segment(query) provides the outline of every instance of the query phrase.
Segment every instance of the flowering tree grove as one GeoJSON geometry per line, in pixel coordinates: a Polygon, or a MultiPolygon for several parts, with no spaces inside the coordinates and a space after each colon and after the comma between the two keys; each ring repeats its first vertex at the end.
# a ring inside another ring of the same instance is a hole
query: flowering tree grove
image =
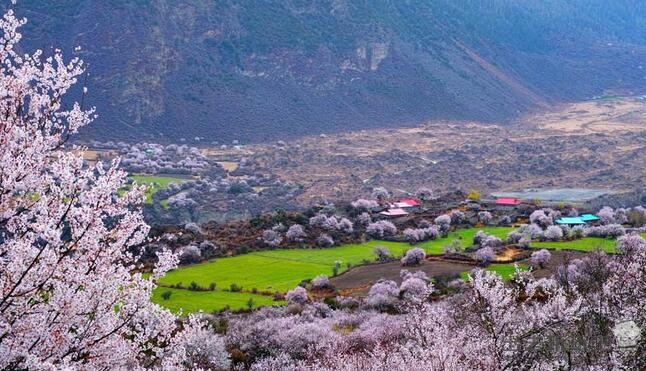
{"type": "Polygon", "coordinates": [[[45,59],[41,50],[29,55],[17,55],[16,44],[22,39],[18,28],[25,23],[8,10],[1,21],[0,81],[0,269],[0,369],[60,369],[64,368],[109,369],[131,367],[178,367],[186,361],[186,354],[178,351],[199,332],[188,323],[184,335],[172,338],[177,331],[174,315],[149,301],[155,280],[176,264],[176,257],[163,251],[150,281],[133,272],[135,259],[126,248],[144,242],[149,228],[144,222],[140,207],[143,201],[143,188],[136,187],[119,197],[116,191],[125,185],[126,174],[118,168],[118,160],[105,167],[100,163],[92,167],[85,164],[81,156],[65,149],[66,140],[94,118],[94,109],[84,109],[80,103],[63,104],[63,98],[84,71],[82,61],[76,58],[67,63],[58,49],[45,59]]]}

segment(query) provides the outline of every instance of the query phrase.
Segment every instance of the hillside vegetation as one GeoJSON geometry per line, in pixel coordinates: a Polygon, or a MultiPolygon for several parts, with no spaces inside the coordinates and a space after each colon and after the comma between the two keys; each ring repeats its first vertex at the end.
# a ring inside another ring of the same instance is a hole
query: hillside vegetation
{"type": "Polygon", "coordinates": [[[210,141],[253,140],[419,122],[426,119],[507,120],[527,111],[561,101],[588,98],[608,90],[639,92],[645,89],[644,70],[640,68],[646,55],[646,4],[628,0],[481,1],[417,0],[346,1],[338,0],[232,2],[228,1],[167,0],[111,1],[67,0],[54,2],[20,1],[17,8],[30,19],[28,45],[46,50],[59,46],[70,53],[77,44],[85,48],[79,53],[93,69],[87,81],[92,104],[101,107],[101,115],[87,138],[146,139],[193,142],[197,136],[210,141]]]}

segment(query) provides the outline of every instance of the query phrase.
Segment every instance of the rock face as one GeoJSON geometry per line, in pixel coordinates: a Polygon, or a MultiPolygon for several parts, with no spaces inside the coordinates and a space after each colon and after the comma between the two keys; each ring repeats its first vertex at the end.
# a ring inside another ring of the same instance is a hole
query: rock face
{"type": "Polygon", "coordinates": [[[586,98],[611,89],[636,93],[646,90],[645,70],[646,36],[643,31],[646,14],[646,5],[630,0],[493,1],[484,6],[481,1],[469,0],[457,5],[451,0],[419,1],[382,0],[378,1],[311,0],[307,1],[256,1],[250,2],[179,0],[62,0],[53,2],[19,1],[16,9],[19,15],[29,17],[26,45],[47,51],[56,46],[71,53],[76,44],[84,47],[78,54],[89,63],[91,73],[85,82],[91,91],[86,101],[100,108],[100,117],[85,137],[130,140],[194,141],[196,136],[209,141],[254,141],[305,134],[414,123],[429,119],[458,119],[503,122],[525,111],[560,101],[586,98]]]}

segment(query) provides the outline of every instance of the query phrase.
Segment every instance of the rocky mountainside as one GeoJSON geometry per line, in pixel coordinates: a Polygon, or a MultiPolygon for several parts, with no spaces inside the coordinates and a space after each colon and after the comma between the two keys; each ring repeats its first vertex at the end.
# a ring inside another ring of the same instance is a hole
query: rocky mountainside
{"type": "Polygon", "coordinates": [[[365,1],[329,0],[274,0],[250,1],[206,0],[23,0],[15,7],[19,15],[29,18],[26,45],[47,51],[56,46],[71,54],[76,45],[84,47],[78,54],[89,63],[90,74],[85,84],[91,89],[86,101],[99,108],[100,119],[83,135],[87,138],[194,142],[198,136],[202,142],[261,141],[266,139],[371,127],[401,126],[429,119],[507,121],[524,112],[559,102],[587,98],[609,91],[638,94],[646,90],[646,2],[631,0],[493,0],[484,2],[477,0],[385,0],[365,1]]]}

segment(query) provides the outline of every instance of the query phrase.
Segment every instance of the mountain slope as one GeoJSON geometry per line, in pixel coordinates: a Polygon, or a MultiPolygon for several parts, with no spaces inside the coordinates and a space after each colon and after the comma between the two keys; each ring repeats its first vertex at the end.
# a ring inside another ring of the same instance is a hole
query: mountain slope
{"type": "Polygon", "coordinates": [[[53,2],[19,1],[16,12],[29,18],[27,45],[47,50],[54,46],[70,51],[77,45],[84,46],[80,54],[90,65],[88,101],[99,108],[100,118],[84,136],[88,138],[177,141],[181,138],[224,142],[234,139],[253,141],[323,132],[408,124],[430,119],[506,121],[523,112],[558,102],[588,98],[610,89],[638,93],[646,91],[646,6],[642,1],[567,0],[494,0],[490,1],[412,0],[345,1],[341,0],[240,1],[186,0],[64,0],[53,2]]]}

